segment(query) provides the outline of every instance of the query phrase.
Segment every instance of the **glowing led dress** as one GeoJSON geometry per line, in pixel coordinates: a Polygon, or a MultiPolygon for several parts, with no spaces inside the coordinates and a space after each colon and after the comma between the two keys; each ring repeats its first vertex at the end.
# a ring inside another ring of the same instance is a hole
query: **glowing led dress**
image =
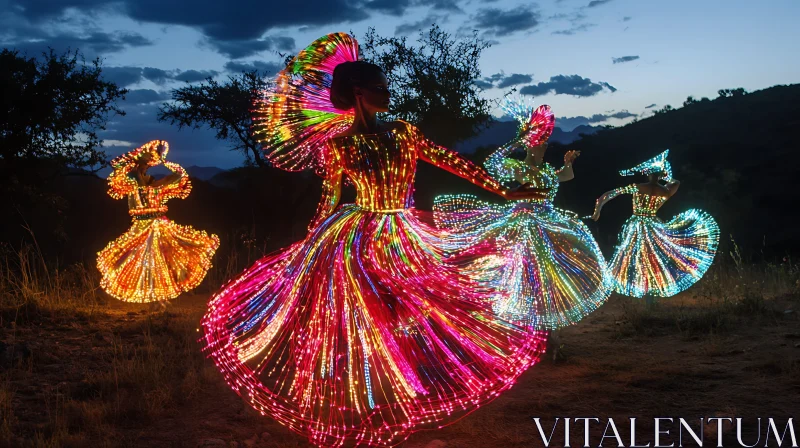
{"type": "Polygon", "coordinates": [[[645,296],[670,297],[690,287],[703,276],[713,261],[719,241],[719,229],[713,217],[701,210],[691,209],[680,214],[665,222],[656,216],[656,211],[667,201],[667,197],[643,194],[635,184],[611,191],[610,199],[621,194],[633,194],[633,216],[627,220],[622,229],[617,247],[608,267],[613,277],[614,289],[620,294],[640,298],[645,296]]]}
{"type": "MultiPolygon", "coordinates": [[[[315,144],[286,146],[287,153],[272,145],[267,155],[282,168],[318,167],[325,178],[319,210],[305,239],[260,260],[214,295],[202,323],[208,350],[230,386],[260,412],[269,415],[319,446],[395,446],[416,429],[442,427],[506,391],[520,374],[539,359],[544,338],[496,318],[486,302],[489,294],[443,258],[441,233],[420,221],[410,206],[417,162],[422,159],[498,192],[501,187],[482,170],[448,150],[429,143],[412,125],[404,123],[386,132],[323,139],[295,121],[292,135],[310,137],[315,144]],[[355,184],[357,202],[337,207],[341,182],[345,176],[355,184]]],[[[350,36],[339,34],[320,39],[299,55],[279,77],[277,91],[266,106],[280,105],[280,111],[267,115],[274,132],[285,132],[286,117],[315,120],[321,108],[332,110],[326,94],[334,64],[324,61],[297,68],[309,60],[308,52],[338,57],[346,50],[354,58],[358,49],[350,36]],[[299,102],[310,109],[301,115],[283,106],[310,92],[320,92],[317,102],[299,102]],[[320,84],[303,83],[296,89],[285,79],[298,72],[315,77],[320,84]]]]}
{"type": "MultiPolygon", "coordinates": [[[[548,189],[550,193],[546,199],[516,201],[495,205],[468,195],[449,195],[436,197],[434,209],[437,226],[451,231],[449,252],[457,258],[485,251],[487,246],[493,248],[494,254],[485,255],[468,264],[467,269],[476,280],[497,290],[493,299],[495,312],[504,319],[541,329],[555,329],[575,323],[601,305],[609,296],[610,284],[604,258],[589,230],[573,213],[555,208],[552,202],[558,188],[558,173],[550,164],[544,163],[538,167],[532,167],[522,161],[506,157],[515,147],[508,145],[499,149],[487,159],[486,166],[499,180],[508,181],[516,179],[522,184],[548,189]]],[[[547,107],[543,106],[535,114],[552,116],[547,107]]],[[[525,144],[538,144],[547,137],[541,135],[539,140],[525,144]]]]}
{"type": "Polygon", "coordinates": [[[339,198],[324,196],[319,217],[305,240],[264,258],[214,296],[203,324],[211,353],[230,384],[257,409],[324,446],[352,443],[391,445],[401,441],[415,428],[441,426],[495,397],[536,361],[542,348],[541,337],[529,337],[524,330],[496,319],[488,306],[480,305],[488,295],[471,280],[443,260],[441,234],[419,221],[408,207],[418,158],[466,176],[469,165],[446,150],[427,143],[409,124],[394,131],[366,136],[335,138],[329,145],[326,193],[335,192],[343,174],[349,177],[357,189],[357,202],[333,209],[339,198]]]}
{"type": "MultiPolygon", "coordinates": [[[[115,169],[109,177],[109,195],[116,199],[127,198],[133,223],[129,230],[98,253],[98,268],[102,275],[101,286],[108,294],[120,300],[140,303],[168,300],[194,288],[202,281],[211,265],[211,259],[219,245],[219,237],[170,221],[166,216],[167,209],[166,202],[172,198],[186,198],[191,190],[191,184],[188,176],[180,166],[163,160],[164,165],[174,173],[180,173],[180,178],[175,182],[158,187],[142,186],[129,175],[136,163],[136,158],[126,155],[118,159],[118,163],[111,162],[115,169]]],[[[157,146],[166,147],[164,141],[154,141],[134,151],[139,153],[148,152],[154,153],[154,160],[161,160],[165,156],[156,152],[157,146]]]]}

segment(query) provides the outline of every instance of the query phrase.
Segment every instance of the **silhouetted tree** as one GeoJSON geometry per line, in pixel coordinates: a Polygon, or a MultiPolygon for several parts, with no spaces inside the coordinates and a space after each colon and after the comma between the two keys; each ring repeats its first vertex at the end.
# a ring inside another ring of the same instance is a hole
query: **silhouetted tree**
{"type": "Polygon", "coordinates": [[[262,156],[259,143],[255,140],[252,128],[253,119],[252,106],[254,102],[271,84],[266,75],[253,70],[230,76],[224,82],[219,82],[210,77],[203,83],[181,87],[172,91],[173,102],[163,103],[159,110],[158,119],[173,124],[177,124],[179,128],[188,127],[196,129],[206,127],[215,131],[217,139],[226,140],[231,144],[231,150],[239,151],[245,156],[247,161],[262,167],[268,164],[262,156]]]}
{"type": "Polygon", "coordinates": [[[87,63],[77,50],[56,54],[52,48],[39,58],[22,56],[15,50],[3,49],[0,53],[0,82],[4,107],[0,109],[0,186],[36,190],[42,183],[69,168],[99,169],[105,161],[105,153],[99,149],[102,142],[96,132],[105,129],[108,113],[125,114],[116,105],[117,99],[123,99],[127,91],[101,78],[101,64],[99,58],[87,63]]]}
{"type": "Polygon", "coordinates": [[[743,88],[737,88],[735,89],[721,89],[717,92],[720,98],[733,97],[743,96],[747,94],[747,91],[743,88]]]}
{"type": "Polygon", "coordinates": [[[666,105],[662,108],[654,111],[654,115],[657,115],[669,112],[675,110],[671,105],[666,105]]]}
{"type": "Polygon", "coordinates": [[[423,133],[437,143],[450,147],[475,135],[490,119],[490,102],[480,96],[474,82],[480,78],[479,62],[482,51],[490,46],[489,42],[479,38],[476,31],[469,39],[456,39],[434,24],[429,30],[420,32],[416,45],[410,44],[405,37],[385,37],[377,35],[375,29],[370,28],[361,44],[365,59],[380,65],[384,70],[389,81],[393,99],[390,111],[391,117],[404,119],[418,126],[423,133]]]}
{"type": "Polygon", "coordinates": [[[693,104],[698,102],[700,101],[696,100],[693,96],[688,96],[686,100],[683,102],[683,106],[685,107],[691,104],[693,104]]]}

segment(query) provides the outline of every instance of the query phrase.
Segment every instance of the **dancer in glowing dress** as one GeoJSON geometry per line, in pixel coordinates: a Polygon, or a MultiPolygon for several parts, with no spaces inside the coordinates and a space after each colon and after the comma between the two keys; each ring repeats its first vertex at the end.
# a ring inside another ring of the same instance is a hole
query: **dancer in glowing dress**
{"type": "Polygon", "coordinates": [[[167,142],[155,140],[115,159],[111,163],[114,170],[109,177],[109,195],[116,199],[128,198],[129,214],[134,219],[131,228],[118,239],[108,244],[98,255],[98,268],[102,274],[101,287],[113,297],[130,302],[157,302],[163,307],[166,301],[194,288],[202,281],[211,265],[211,259],[220,243],[217,236],[172,222],[166,216],[167,209],[166,202],[172,198],[186,198],[192,189],[189,177],[179,165],[165,160],[168,150],[167,142]],[[147,169],[162,164],[172,171],[171,175],[158,180],[147,174],[147,169]]]}
{"type": "Polygon", "coordinates": [[[702,210],[690,209],[665,222],[656,216],[657,211],[677,190],[680,183],[672,178],[671,168],[667,158],[668,150],[655,157],[631,169],[620,171],[621,176],[629,176],[636,173],[648,175],[648,183],[634,184],[607,192],[598,199],[592,219],[598,220],[604,204],[621,194],[633,194],[633,215],[624,225],[609,268],[614,280],[614,289],[621,294],[638,298],[669,297],[687,289],[702,277],[713,261],[719,241],[719,229],[714,219],[702,210]]]}
{"type": "Polygon", "coordinates": [[[257,409],[321,446],[366,445],[389,446],[402,442],[415,429],[442,427],[508,390],[519,375],[539,359],[543,337],[496,318],[486,300],[490,294],[445,260],[441,248],[442,234],[421,222],[409,207],[417,161],[426,161],[507,197],[543,196],[538,190],[512,192],[498,185],[487,173],[450,151],[426,140],[413,126],[404,122],[383,123],[374,114],[389,110],[389,93],[386,77],[377,66],[358,60],[358,43],[347,34],[337,33],[318,39],[298,55],[277,78],[275,91],[267,96],[259,113],[259,134],[272,164],[291,171],[314,167],[324,176],[323,197],[306,238],[257,262],[214,296],[202,321],[208,351],[232,388],[257,409]],[[338,206],[342,180],[346,175],[356,187],[357,203],[338,206]]]}
{"type": "Polygon", "coordinates": [[[503,318],[540,329],[553,330],[575,323],[604,303],[611,291],[604,257],[587,227],[573,213],[555,208],[552,202],[560,183],[574,178],[572,164],[579,154],[573,150],[566,153],[563,168],[557,170],[543,160],[547,145],[546,141],[554,128],[554,118],[549,106],[541,106],[535,110],[521,103],[507,102],[504,109],[520,121],[520,138],[489,156],[485,164],[490,173],[500,181],[547,189],[550,193],[544,198],[520,200],[497,205],[482,201],[470,195],[451,195],[436,197],[434,210],[437,225],[452,232],[452,252],[457,256],[485,250],[486,244],[497,246],[496,254],[484,256],[469,264],[468,271],[480,282],[494,286],[498,292],[494,300],[494,310],[503,318]],[[528,152],[524,161],[508,157],[519,146],[528,152]]]}

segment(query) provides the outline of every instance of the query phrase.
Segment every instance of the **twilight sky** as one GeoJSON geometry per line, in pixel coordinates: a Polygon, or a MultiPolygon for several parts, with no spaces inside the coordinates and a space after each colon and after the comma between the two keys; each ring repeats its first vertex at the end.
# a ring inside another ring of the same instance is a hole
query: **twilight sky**
{"type": "Polygon", "coordinates": [[[458,36],[475,29],[494,44],[481,58],[483,94],[492,99],[515,87],[536,104],[549,103],[557,114],[557,125],[568,130],[580,124],[621,124],[668,104],[678,108],[688,95],[714,97],[720,88],[743,87],[750,91],[800,81],[800,0],[771,0],[759,3],[742,0],[543,0],[537,3],[521,0],[307,0],[303,2],[183,0],[0,0],[0,45],[36,55],[49,45],[58,50],[79,48],[88,58],[102,56],[105,76],[132,91],[121,105],[128,116],[112,118],[108,131],[102,134],[110,157],[155,138],[167,139],[171,146],[170,159],[182,164],[231,168],[244,160],[206,130],[181,130],[155,120],[159,103],[168,99],[170,90],[188,82],[199,82],[209,75],[221,78],[253,66],[275,72],[282,59],[277,52],[294,53],[321,35],[337,31],[353,32],[358,39],[372,25],[383,35],[408,35],[410,39],[434,22],[458,36]]]}

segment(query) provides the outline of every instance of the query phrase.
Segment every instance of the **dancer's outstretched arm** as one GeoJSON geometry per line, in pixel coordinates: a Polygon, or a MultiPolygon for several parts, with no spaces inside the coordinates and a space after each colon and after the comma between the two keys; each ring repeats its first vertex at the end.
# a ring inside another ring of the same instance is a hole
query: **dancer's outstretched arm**
{"type": "Polygon", "coordinates": [[[476,185],[509,199],[546,199],[546,189],[521,188],[513,190],[505,188],[484,169],[459,155],[456,152],[435,144],[428,140],[414,129],[419,157],[423,160],[471,182],[476,185]]]}
{"type": "Polygon", "coordinates": [[[638,191],[638,187],[634,184],[618,188],[604,193],[601,197],[597,199],[594,213],[591,218],[596,221],[599,219],[601,210],[604,205],[609,201],[622,194],[633,194],[638,191]]]}

